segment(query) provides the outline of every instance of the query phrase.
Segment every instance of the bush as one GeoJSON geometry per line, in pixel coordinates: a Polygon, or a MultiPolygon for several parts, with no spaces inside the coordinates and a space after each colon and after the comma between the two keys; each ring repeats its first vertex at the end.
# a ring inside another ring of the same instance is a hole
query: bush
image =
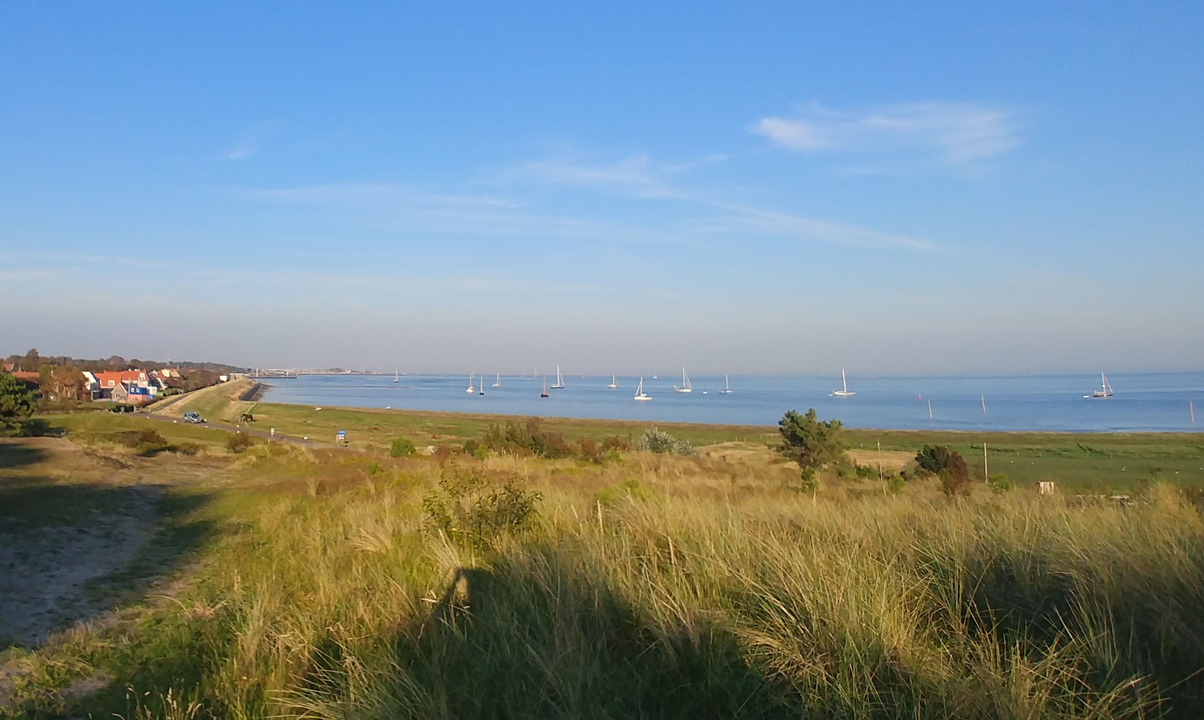
{"type": "Polygon", "coordinates": [[[906,480],[904,476],[900,474],[894,474],[887,478],[887,487],[890,492],[896,494],[902,491],[906,486],[906,480]]]}
{"type": "Polygon", "coordinates": [[[602,444],[603,448],[607,450],[627,451],[631,449],[631,443],[618,436],[613,435],[606,437],[602,444]]]}
{"type": "Polygon", "coordinates": [[[408,439],[403,437],[398,437],[393,440],[390,449],[390,456],[395,458],[398,457],[408,457],[414,455],[416,451],[414,443],[408,439]]]}
{"type": "Polygon", "coordinates": [[[1014,483],[1004,474],[996,474],[990,476],[988,480],[988,484],[993,492],[1000,494],[1009,492],[1015,489],[1014,483]]]}
{"type": "Polygon", "coordinates": [[[573,446],[566,441],[560,432],[542,430],[539,418],[530,418],[523,424],[513,421],[508,421],[505,426],[490,425],[480,442],[490,450],[501,454],[520,455],[532,455],[548,458],[558,458],[572,456],[573,446]]]}
{"type": "Polygon", "coordinates": [[[958,453],[945,446],[925,445],[915,458],[919,469],[925,473],[938,476],[941,482],[942,490],[946,495],[951,497],[957,495],[968,496],[970,492],[970,481],[969,472],[963,457],[958,453]]]}
{"type": "Polygon", "coordinates": [[[583,438],[578,442],[579,454],[583,459],[595,464],[601,464],[607,459],[601,446],[590,438],[583,438]]]}
{"type": "Polygon", "coordinates": [[[814,409],[809,409],[806,415],[800,416],[795,410],[788,411],[779,422],[779,431],[783,441],[777,450],[785,457],[796,462],[801,469],[821,469],[833,465],[842,466],[848,463],[842,436],[842,424],[839,420],[819,421],[814,409]]]}
{"type": "Polygon", "coordinates": [[[241,453],[253,446],[256,443],[250,435],[243,433],[235,433],[227,436],[226,442],[226,446],[229,451],[236,454],[241,453]]]}
{"type": "Polygon", "coordinates": [[[7,434],[17,432],[23,423],[33,414],[35,407],[33,396],[21,381],[6,372],[0,372],[0,434],[7,434]]]}
{"type": "Polygon", "coordinates": [[[635,444],[635,450],[640,451],[649,451],[655,453],[683,455],[687,456],[696,454],[697,450],[692,444],[685,440],[676,438],[666,432],[660,431],[656,426],[645,430],[635,444]]]}
{"type": "Polygon", "coordinates": [[[453,466],[443,469],[437,490],[424,496],[422,507],[425,515],[424,524],[427,530],[442,533],[454,541],[482,550],[488,549],[501,536],[526,530],[533,525],[538,516],[539,493],[526,491],[519,487],[513,478],[498,487],[479,472],[463,470],[453,466]]]}
{"type": "Polygon", "coordinates": [[[643,487],[637,478],[629,478],[623,482],[605,489],[597,493],[595,497],[597,502],[605,506],[612,506],[623,500],[629,499],[643,501],[656,495],[653,490],[643,487]]]}

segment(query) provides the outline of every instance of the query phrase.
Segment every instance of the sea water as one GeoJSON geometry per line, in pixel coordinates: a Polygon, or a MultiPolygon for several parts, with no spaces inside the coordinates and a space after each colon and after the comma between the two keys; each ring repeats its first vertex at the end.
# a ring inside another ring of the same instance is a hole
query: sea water
{"type": "Polygon", "coordinates": [[[848,381],[854,397],[833,397],[832,391],[840,388],[840,377],[806,377],[730,376],[731,394],[721,394],[723,376],[692,377],[692,393],[675,393],[678,377],[642,378],[651,402],[632,400],[639,377],[618,376],[619,389],[607,389],[611,376],[564,376],[564,389],[548,389],[549,398],[540,398],[543,377],[503,375],[494,389],[495,376],[484,376],[485,395],[478,394],[481,379],[474,379],[474,392],[467,393],[467,375],[404,375],[396,384],[392,375],[301,375],[295,378],[268,380],[264,401],[308,405],[423,410],[527,416],[774,426],[786,411],[814,408],[821,419],[838,419],[853,428],[1012,431],[1127,432],[1147,431],[1194,432],[1189,402],[1199,411],[1198,424],[1204,430],[1204,372],[1114,374],[1107,379],[1116,394],[1106,399],[1083,398],[1101,387],[1098,374],[976,377],[869,377],[850,375],[848,381]]]}

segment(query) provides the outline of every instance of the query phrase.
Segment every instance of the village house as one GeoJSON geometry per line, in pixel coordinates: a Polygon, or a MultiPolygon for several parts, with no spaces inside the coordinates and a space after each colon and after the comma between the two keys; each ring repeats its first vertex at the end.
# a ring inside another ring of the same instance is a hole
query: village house
{"type": "Polygon", "coordinates": [[[124,371],[109,371],[85,374],[89,379],[89,387],[93,387],[92,381],[95,380],[95,387],[92,391],[92,400],[108,399],[113,401],[139,405],[149,403],[158,397],[163,386],[145,370],[132,369],[124,371]]]}

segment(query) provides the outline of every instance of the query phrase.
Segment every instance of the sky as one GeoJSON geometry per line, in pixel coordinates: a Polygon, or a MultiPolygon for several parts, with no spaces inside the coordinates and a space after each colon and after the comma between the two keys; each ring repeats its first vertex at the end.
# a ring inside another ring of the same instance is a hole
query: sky
{"type": "Polygon", "coordinates": [[[1204,4],[1171,2],[855,3],[396,3],[354,2],[48,3],[0,3],[0,356],[36,348],[44,355],[206,360],[251,367],[342,367],[393,372],[541,372],[558,363],[566,373],[670,374],[684,364],[692,374],[982,374],[1204,370],[1204,4]]]}

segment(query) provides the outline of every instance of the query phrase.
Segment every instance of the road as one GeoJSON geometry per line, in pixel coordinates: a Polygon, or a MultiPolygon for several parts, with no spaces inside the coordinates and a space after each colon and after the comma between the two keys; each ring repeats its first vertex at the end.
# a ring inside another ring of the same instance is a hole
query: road
{"type": "MultiPolygon", "coordinates": [[[[283,442],[303,447],[316,448],[332,448],[337,446],[331,443],[327,443],[279,434],[272,435],[270,431],[253,428],[249,426],[233,426],[221,423],[207,422],[202,426],[232,433],[240,432],[246,434],[272,442],[283,442]]],[[[184,423],[181,419],[163,415],[140,413],[136,413],[132,416],[159,422],[184,423]]]]}

